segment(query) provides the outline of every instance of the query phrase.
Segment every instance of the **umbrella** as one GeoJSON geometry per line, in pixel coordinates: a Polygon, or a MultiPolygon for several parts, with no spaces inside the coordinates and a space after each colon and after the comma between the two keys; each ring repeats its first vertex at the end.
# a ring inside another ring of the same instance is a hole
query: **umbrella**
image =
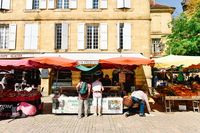
{"type": "Polygon", "coordinates": [[[43,64],[45,67],[45,65],[49,67],[52,67],[61,69],[65,68],[70,69],[75,69],[74,67],[78,64],[77,61],[65,58],[59,57],[36,57],[32,58],[28,58],[24,60],[28,60],[36,63],[43,64]]]}
{"type": "Polygon", "coordinates": [[[136,67],[142,65],[154,65],[154,60],[148,59],[149,58],[133,57],[115,57],[117,58],[101,59],[99,61],[99,65],[100,63],[102,67],[105,68],[109,68],[124,67],[129,67],[127,68],[136,67]]]}
{"type": "Polygon", "coordinates": [[[0,60],[0,69],[10,70],[11,69],[29,69],[38,68],[42,67],[42,64],[35,62],[27,60],[0,60]]]}

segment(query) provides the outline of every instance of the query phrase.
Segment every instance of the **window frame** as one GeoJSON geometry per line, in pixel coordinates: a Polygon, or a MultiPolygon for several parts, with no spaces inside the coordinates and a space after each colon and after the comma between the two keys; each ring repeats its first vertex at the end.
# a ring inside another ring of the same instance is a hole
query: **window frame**
{"type": "Polygon", "coordinates": [[[62,23],[56,23],[55,26],[55,49],[58,50],[62,49],[62,23]]]}
{"type": "Polygon", "coordinates": [[[0,49],[9,49],[9,24],[0,24],[0,34],[2,31],[3,34],[2,38],[3,38],[1,42],[1,33],[0,36],[0,49]],[[2,30],[1,29],[2,27],[2,30]]]}
{"type": "Polygon", "coordinates": [[[70,7],[70,1],[68,0],[57,0],[56,3],[56,9],[69,9],[70,7]],[[61,5],[59,5],[60,2],[61,5]]]}
{"type": "Polygon", "coordinates": [[[162,51],[163,53],[164,46],[161,41],[161,38],[151,38],[151,43],[152,47],[151,50],[152,54],[156,55],[161,53],[162,51]]]}
{"type": "Polygon", "coordinates": [[[99,28],[100,30],[100,24],[86,24],[86,49],[93,49],[91,50],[99,49],[100,33],[99,28]],[[89,27],[90,29],[91,27],[91,33],[89,33],[90,31],[89,27]],[[89,35],[89,34],[91,34],[91,39],[89,35]]]}
{"type": "Polygon", "coordinates": [[[35,10],[40,9],[40,1],[38,0],[33,0],[32,3],[32,9],[35,10]]]}

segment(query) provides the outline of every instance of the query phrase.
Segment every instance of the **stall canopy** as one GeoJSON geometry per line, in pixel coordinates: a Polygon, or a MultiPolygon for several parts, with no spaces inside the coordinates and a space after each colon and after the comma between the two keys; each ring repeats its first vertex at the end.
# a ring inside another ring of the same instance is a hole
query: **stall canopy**
{"type": "Polygon", "coordinates": [[[200,62],[200,56],[187,56],[173,55],[169,55],[167,56],[153,59],[155,60],[155,67],[158,68],[168,68],[172,66],[178,66],[183,65],[183,67],[187,67],[192,65],[193,64],[199,64],[200,62]]]}
{"type": "Polygon", "coordinates": [[[144,57],[143,58],[137,57],[115,57],[117,58],[101,59],[99,60],[99,64],[100,64],[102,68],[114,68],[126,66],[130,68],[131,67],[133,68],[140,65],[149,65],[153,66],[154,64],[154,60],[149,59],[144,57]]]}
{"type": "Polygon", "coordinates": [[[43,67],[43,65],[39,63],[33,61],[27,60],[0,60],[0,69],[6,70],[15,69],[30,69],[43,67]]]}
{"type": "Polygon", "coordinates": [[[47,66],[59,69],[74,69],[76,68],[74,67],[78,65],[77,61],[65,58],[59,57],[35,57],[33,58],[28,58],[24,60],[26,60],[41,64],[45,66],[47,66]]]}

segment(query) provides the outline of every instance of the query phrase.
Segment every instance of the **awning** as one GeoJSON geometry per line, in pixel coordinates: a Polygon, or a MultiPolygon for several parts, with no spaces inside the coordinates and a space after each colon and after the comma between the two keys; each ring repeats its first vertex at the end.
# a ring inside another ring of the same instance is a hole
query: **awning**
{"type": "Polygon", "coordinates": [[[82,71],[84,73],[93,73],[100,69],[100,65],[98,64],[92,67],[88,67],[81,65],[76,66],[77,69],[82,71]]]}
{"type": "Polygon", "coordinates": [[[169,55],[167,56],[153,59],[155,60],[155,67],[160,68],[168,68],[172,66],[172,65],[177,66],[183,65],[183,67],[187,67],[193,64],[199,64],[200,62],[200,56],[185,56],[173,55],[169,55]]]}

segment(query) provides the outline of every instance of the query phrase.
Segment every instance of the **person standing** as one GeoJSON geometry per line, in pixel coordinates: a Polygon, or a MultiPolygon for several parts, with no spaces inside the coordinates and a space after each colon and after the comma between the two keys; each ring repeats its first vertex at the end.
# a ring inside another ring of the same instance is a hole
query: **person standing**
{"type": "MultiPolygon", "coordinates": [[[[145,115],[144,111],[145,109],[145,104],[146,104],[148,112],[149,114],[151,110],[148,100],[148,97],[146,93],[145,93],[141,90],[135,90],[137,91],[133,91],[131,95],[132,100],[133,104],[138,103],[139,105],[139,116],[144,117],[145,115]]],[[[125,116],[129,116],[132,110],[132,107],[129,107],[129,111],[125,113],[125,116]]]]}
{"type": "Polygon", "coordinates": [[[95,111],[94,115],[97,116],[97,113],[100,117],[102,114],[102,91],[104,91],[104,88],[100,80],[100,77],[98,76],[96,76],[96,80],[92,83],[93,99],[93,105],[95,109],[95,111]]]}
{"type": "Polygon", "coordinates": [[[79,102],[78,113],[78,117],[79,119],[82,118],[83,111],[84,109],[84,113],[85,117],[88,117],[88,100],[90,95],[91,89],[91,85],[86,82],[83,77],[82,77],[80,81],[77,85],[76,87],[78,94],[79,102]],[[85,89],[83,88],[85,85],[86,89],[85,87],[86,91],[86,92],[87,93],[83,94],[80,93],[81,89],[85,89]]]}

